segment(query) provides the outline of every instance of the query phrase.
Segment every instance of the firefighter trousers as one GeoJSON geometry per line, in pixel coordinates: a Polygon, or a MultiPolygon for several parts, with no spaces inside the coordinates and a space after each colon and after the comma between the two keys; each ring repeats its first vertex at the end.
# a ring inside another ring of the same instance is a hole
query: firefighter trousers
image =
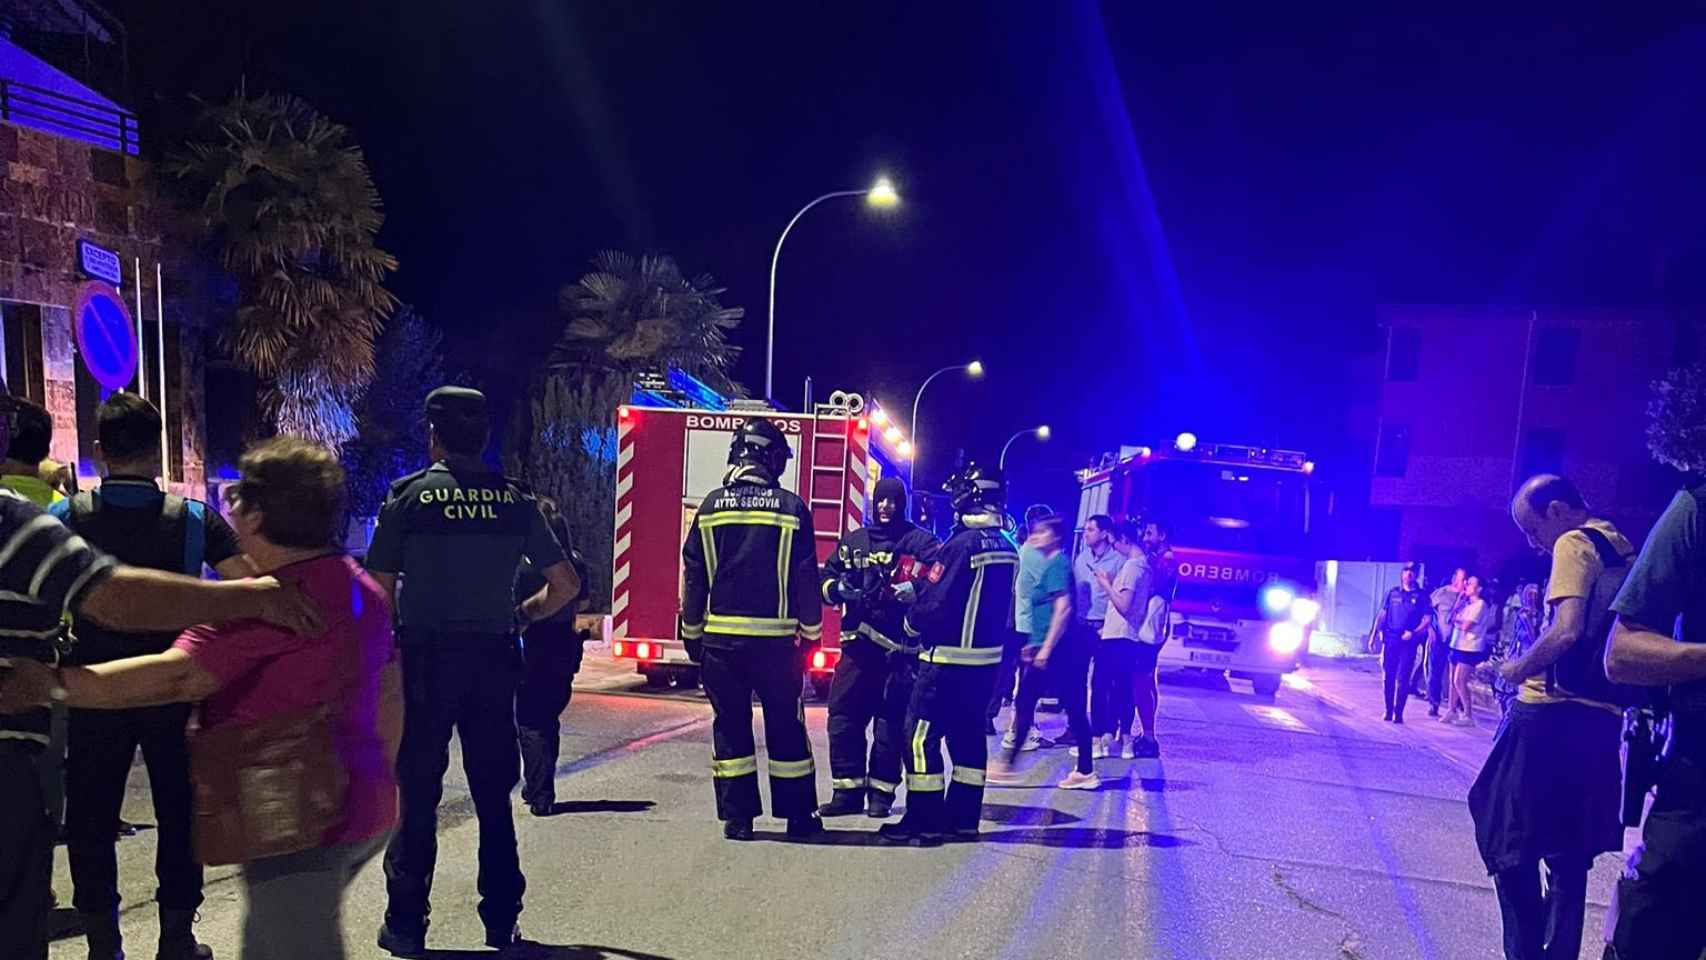
{"type": "Polygon", "coordinates": [[[751,701],[756,694],[762,709],[773,815],[782,819],[813,815],[817,806],[814,763],[804,721],[802,691],[804,667],[801,649],[790,639],[716,637],[706,644],[702,652],[701,683],[714,709],[712,774],[719,820],[750,820],[762,814],[751,701]]]}
{"type": "Polygon", "coordinates": [[[999,666],[919,664],[908,712],[908,735],[905,754],[908,794],[904,825],[920,832],[934,833],[976,831],[982,810],[988,747],[985,732],[985,712],[999,666]],[[951,774],[946,773],[940,749],[945,741],[952,766],[951,774]]]}
{"type": "Polygon", "coordinates": [[[916,660],[890,653],[862,639],[849,641],[835,669],[828,695],[828,734],[832,787],[835,791],[872,789],[893,797],[901,778],[901,749],[916,660]],[[875,724],[867,762],[866,727],[875,724]]]}

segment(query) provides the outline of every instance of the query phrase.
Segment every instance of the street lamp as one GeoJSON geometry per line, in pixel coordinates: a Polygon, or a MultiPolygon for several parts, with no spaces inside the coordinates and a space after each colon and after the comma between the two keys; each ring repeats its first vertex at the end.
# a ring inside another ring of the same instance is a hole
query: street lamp
{"type": "Polygon", "coordinates": [[[1041,425],[1037,427],[1018,431],[1007,440],[1001,451],[998,465],[1004,472],[1005,466],[1005,460],[1009,449],[1015,441],[1025,436],[1033,434],[1043,441],[1050,439],[1051,431],[1049,425],[1041,425]]]}
{"type": "Polygon", "coordinates": [[[792,228],[805,213],[827,200],[846,197],[864,197],[869,206],[879,209],[888,209],[899,205],[900,197],[892,182],[886,177],[879,177],[873,185],[867,189],[836,191],[819,196],[800,209],[787,224],[781,234],[774,250],[770,275],[766,353],[765,395],[767,400],[773,397],[773,375],[776,285],[777,269],[783,244],[792,228]]]}
{"type": "Polygon", "coordinates": [[[976,378],[983,376],[984,368],[980,361],[974,360],[967,364],[947,366],[936,371],[924,380],[916,393],[909,428],[910,439],[913,445],[910,476],[915,478],[917,462],[921,455],[921,449],[918,442],[917,431],[919,404],[926,389],[936,378],[946,373],[963,370],[971,377],[976,378]]]}

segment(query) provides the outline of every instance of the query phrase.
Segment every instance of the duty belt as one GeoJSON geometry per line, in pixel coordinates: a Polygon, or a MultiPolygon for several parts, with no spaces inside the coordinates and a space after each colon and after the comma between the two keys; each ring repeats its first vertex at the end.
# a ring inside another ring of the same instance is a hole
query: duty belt
{"type": "Polygon", "coordinates": [[[909,655],[916,655],[921,648],[917,646],[908,646],[897,642],[887,636],[867,623],[862,623],[852,632],[843,632],[842,639],[844,643],[849,640],[861,636],[871,641],[889,652],[899,653],[909,655]]]}

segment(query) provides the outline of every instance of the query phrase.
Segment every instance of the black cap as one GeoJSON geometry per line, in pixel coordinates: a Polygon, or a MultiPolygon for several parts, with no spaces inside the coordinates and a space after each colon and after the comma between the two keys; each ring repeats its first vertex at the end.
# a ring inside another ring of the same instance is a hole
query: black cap
{"type": "Polygon", "coordinates": [[[486,399],[480,391],[465,387],[443,386],[430,392],[425,401],[426,418],[429,423],[438,426],[469,426],[478,425],[484,428],[488,423],[487,404],[486,399]]]}
{"type": "Polygon", "coordinates": [[[1411,562],[1405,562],[1400,569],[1405,572],[1417,572],[1419,569],[1419,564],[1413,561],[1411,562]]]}

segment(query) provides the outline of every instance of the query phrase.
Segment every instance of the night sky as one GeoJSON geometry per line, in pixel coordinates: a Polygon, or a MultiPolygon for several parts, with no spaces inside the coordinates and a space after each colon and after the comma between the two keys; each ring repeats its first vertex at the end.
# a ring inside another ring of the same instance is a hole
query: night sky
{"type": "Polygon", "coordinates": [[[192,93],[295,92],[356,131],[389,210],[382,241],[403,262],[392,288],[448,332],[455,367],[502,396],[557,330],[556,295],[601,248],[664,252],[728,285],[724,302],[747,307],[741,378],[761,390],[766,285],[772,244],[794,210],[818,194],[893,176],[905,203],[887,214],[837,200],[802,219],[783,252],[778,299],[778,397],[797,406],[803,377],[908,404],[917,383],[935,367],[981,357],[992,373],[985,384],[939,379],[921,417],[929,477],[962,445],[988,460],[1010,432],[1047,421],[1057,433],[1046,449],[1022,440],[1012,455],[1024,499],[1059,495],[1065,475],[1095,452],[1191,429],[1206,437],[1310,449],[1331,475],[1363,468],[1345,425],[1357,381],[1379,374],[1375,302],[1699,303],[1705,284],[1706,20],[1621,6],[1618,19],[1466,19],[1422,25],[1379,12],[1351,21],[1231,5],[1164,13],[1140,3],[843,4],[452,2],[377,0],[275,4],[110,2],[127,22],[146,130],[169,131],[192,93]]]}

